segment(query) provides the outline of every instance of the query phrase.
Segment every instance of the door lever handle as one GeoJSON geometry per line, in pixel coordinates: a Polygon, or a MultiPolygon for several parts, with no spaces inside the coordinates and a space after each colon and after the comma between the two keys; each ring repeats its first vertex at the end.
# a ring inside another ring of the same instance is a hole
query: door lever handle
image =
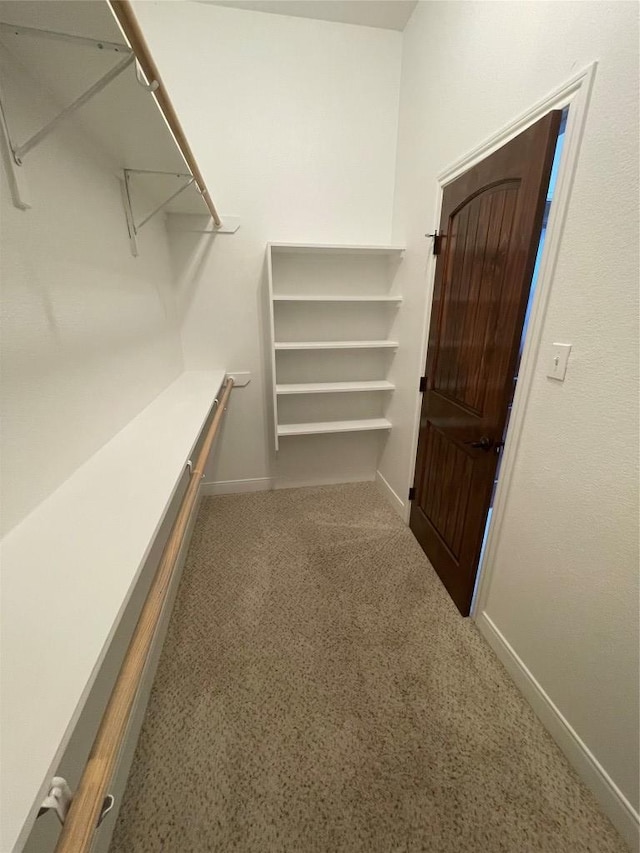
{"type": "Polygon", "coordinates": [[[466,442],[469,446],[476,449],[480,449],[485,451],[489,451],[493,446],[494,442],[487,436],[483,436],[480,440],[474,441],[466,442]]]}

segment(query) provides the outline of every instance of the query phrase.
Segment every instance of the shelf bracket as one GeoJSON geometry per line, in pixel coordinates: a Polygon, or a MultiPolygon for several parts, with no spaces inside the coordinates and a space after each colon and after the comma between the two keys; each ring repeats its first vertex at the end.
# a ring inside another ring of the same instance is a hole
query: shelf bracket
{"type": "Polygon", "coordinates": [[[35,37],[67,42],[75,45],[93,47],[99,50],[124,54],[130,54],[131,50],[126,44],[117,42],[111,42],[49,30],[0,22],[0,34],[5,34],[17,36],[22,36],[35,37]]]}
{"type": "Polygon", "coordinates": [[[0,33],[21,37],[37,37],[77,45],[92,47],[98,50],[117,53],[122,57],[118,63],[69,105],[23,143],[19,144],[12,138],[4,96],[0,91],[0,131],[3,137],[7,162],[10,172],[10,178],[14,206],[24,210],[31,207],[26,180],[22,169],[25,156],[41,142],[62,122],[66,120],[123,72],[135,59],[133,52],[127,45],[114,42],[108,42],[57,32],[30,27],[19,26],[0,22],[0,33]]]}
{"type": "Polygon", "coordinates": [[[143,170],[123,169],[124,180],[122,182],[122,195],[132,255],[138,257],[137,236],[141,228],[185,190],[194,183],[195,178],[189,174],[149,170],[143,170]],[[136,224],[133,212],[131,178],[139,174],[166,175],[184,179],[184,183],[165,200],[143,219],[136,224]]]}
{"type": "Polygon", "coordinates": [[[24,170],[16,163],[14,155],[14,147],[6,117],[3,94],[0,88],[0,132],[3,144],[3,153],[7,168],[7,174],[14,206],[22,210],[27,210],[31,208],[30,193],[24,170]]]}
{"type": "Polygon", "coordinates": [[[126,69],[130,65],[134,62],[134,57],[131,53],[123,59],[92,86],[25,142],[13,149],[13,157],[18,166],[22,166],[24,156],[35,147],[58,126],[60,122],[64,121],[103,89],[126,69]]]}

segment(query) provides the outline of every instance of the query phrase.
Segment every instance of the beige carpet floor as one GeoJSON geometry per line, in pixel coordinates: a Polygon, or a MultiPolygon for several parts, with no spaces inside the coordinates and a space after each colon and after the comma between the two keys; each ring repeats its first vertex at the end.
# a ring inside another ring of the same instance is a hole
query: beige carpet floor
{"type": "Polygon", "coordinates": [[[586,853],[616,853],[627,849],[525,702],[470,620],[461,619],[412,535],[369,483],[211,498],[203,502],[111,849],[112,853],[203,853],[207,851],[254,853],[472,853],[586,853]]]}

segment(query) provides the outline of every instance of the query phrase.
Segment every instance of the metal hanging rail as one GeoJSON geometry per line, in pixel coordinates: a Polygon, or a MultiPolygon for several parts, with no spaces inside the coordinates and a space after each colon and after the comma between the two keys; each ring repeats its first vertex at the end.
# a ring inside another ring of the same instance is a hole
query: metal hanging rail
{"type": "Polygon", "coordinates": [[[198,493],[199,485],[234,384],[233,378],[228,378],[196,461],[190,469],[190,479],[135,629],[113,690],[103,716],[85,768],[67,814],[54,853],[88,853],[93,843],[95,831],[103,812],[105,800],[126,731],[134,701],[167,595],[188,524],[198,493]]]}
{"type": "Polygon", "coordinates": [[[217,228],[221,227],[222,222],[208,191],[206,184],[164,85],[134,13],[130,0],[107,0],[150,86],[158,85],[153,89],[153,93],[180,150],[217,228]]]}

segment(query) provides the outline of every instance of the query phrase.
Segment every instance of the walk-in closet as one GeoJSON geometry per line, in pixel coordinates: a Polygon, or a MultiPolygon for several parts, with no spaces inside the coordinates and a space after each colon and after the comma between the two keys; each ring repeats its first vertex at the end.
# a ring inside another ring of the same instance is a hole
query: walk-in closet
{"type": "Polygon", "coordinates": [[[0,853],[472,853],[639,853],[638,387],[639,7],[621,0],[582,4],[561,0],[0,0],[0,853]]]}

